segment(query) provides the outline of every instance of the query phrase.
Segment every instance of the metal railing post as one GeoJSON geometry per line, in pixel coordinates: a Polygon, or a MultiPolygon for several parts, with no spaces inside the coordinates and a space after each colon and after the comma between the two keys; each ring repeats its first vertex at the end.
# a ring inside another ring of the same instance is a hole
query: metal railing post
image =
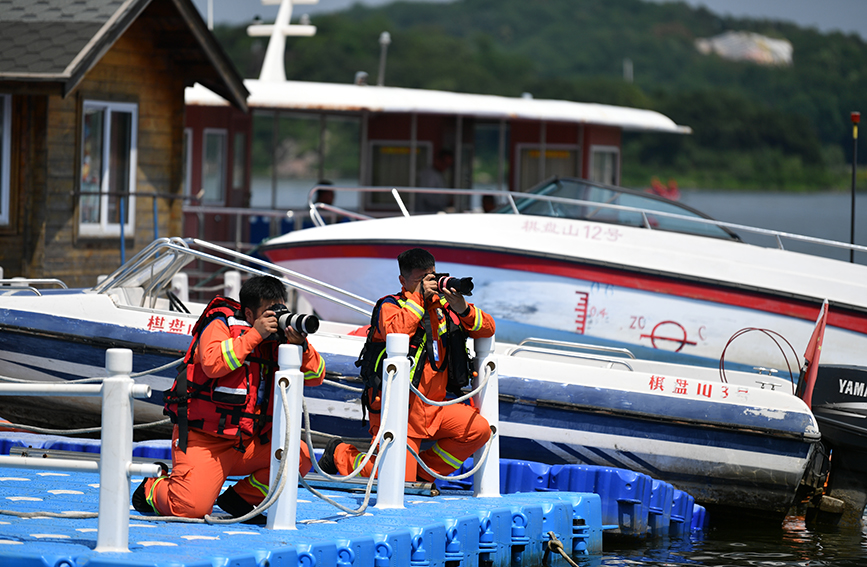
{"type": "Polygon", "coordinates": [[[106,367],[109,377],[104,380],[102,386],[102,418],[101,449],[99,469],[100,476],[97,552],[128,552],[130,487],[129,472],[132,459],[133,426],[132,391],[134,382],[129,375],[132,370],[132,351],[128,349],[107,349],[106,354],[106,367]]]}
{"type": "Polygon", "coordinates": [[[392,438],[383,451],[381,448],[377,458],[381,460],[377,486],[377,502],[375,507],[379,509],[404,509],[404,488],[407,453],[406,449],[408,414],[410,375],[410,363],[407,357],[409,349],[409,334],[395,334],[386,335],[386,358],[383,365],[383,400],[388,400],[389,411],[383,418],[381,425],[385,432],[383,438],[392,438]],[[389,372],[394,372],[394,377],[390,382],[387,377],[389,372]]]}
{"type": "Polygon", "coordinates": [[[269,487],[275,488],[276,476],[282,460],[286,459],[285,479],[282,492],[268,512],[266,527],[270,529],[296,529],[297,491],[302,419],[302,402],[304,378],[300,370],[302,359],[302,346],[292,344],[282,344],[278,350],[278,362],[280,370],[275,374],[273,398],[274,402],[271,448],[272,452],[269,487]],[[287,424],[281,393],[281,386],[286,386],[289,420],[287,424]],[[287,434],[288,428],[288,439],[286,448],[281,446],[287,434]]]}
{"type": "MultiPolygon", "coordinates": [[[[498,368],[497,359],[494,353],[495,345],[495,337],[474,339],[475,358],[474,365],[478,375],[473,379],[472,388],[476,389],[487,371],[491,374],[484,389],[474,397],[474,402],[480,413],[488,422],[495,432],[499,432],[499,409],[498,368]]],[[[499,436],[495,436],[491,442],[491,447],[486,460],[474,476],[474,496],[481,497],[500,497],[499,458],[499,436]]],[[[478,463],[484,451],[484,447],[474,453],[474,462],[478,463]]]]}

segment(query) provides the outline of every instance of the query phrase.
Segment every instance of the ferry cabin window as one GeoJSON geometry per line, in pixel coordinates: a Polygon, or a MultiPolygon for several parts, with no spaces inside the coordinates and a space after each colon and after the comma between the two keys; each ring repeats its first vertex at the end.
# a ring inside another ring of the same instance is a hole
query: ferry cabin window
{"type": "Polygon", "coordinates": [[[244,188],[244,182],[246,166],[246,135],[242,132],[235,132],[233,139],[233,155],[232,178],[232,188],[237,190],[244,188]]]}
{"type": "Polygon", "coordinates": [[[10,171],[11,163],[11,95],[0,94],[0,225],[8,225],[10,221],[10,179],[11,175],[10,171]]]}
{"type": "Polygon", "coordinates": [[[518,190],[527,191],[542,181],[552,177],[577,177],[580,173],[579,158],[580,152],[578,146],[556,145],[550,144],[546,146],[544,163],[540,160],[541,150],[539,144],[519,144],[518,149],[520,160],[518,166],[518,190]]]}
{"type": "Polygon", "coordinates": [[[202,200],[209,203],[225,203],[226,167],[227,131],[219,129],[204,129],[203,134],[202,186],[204,193],[202,200]]]}
{"type": "MultiPolygon", "coordinates": [[[[425,169],[431,167],[432,161],[432,143],[425,141],[417,142],[415,150],[415,182],[411,181],[411,146],[409,142],[394,140],[375,140],[370,142],[369,146],[371,186],[406,187],[419,186],[420,177],[425,169]]],[[[365,209],[370,210],[398,210],[398,206],[390,193],[370,193],[365,196],[365,209]]],[[[400,195],[410,210],[415,210],[415,195],[411,193],[406,193],[400,195]]],[[[444,175],[445,179],[444,186],[452,187],[451,172],[447,171],[444,175]]]]}
{"type": "Polygon", "coordinates": [[[135,181],[137,153],[137,126],[138,108],[137,104],[94,101],[83,101],[81,158],[80,169],[79,233],[84,236],[119,236],[121,218],[124,223],[124,235],[133,235],[135,223],[135,181]]]}
{"type": "Polygon", "coordinates": [[[619,185],[620,179],[619,154],[619,148],[612,146],[591,146],[590,169],[590,180],[594,182],[615,186],[619,185]]]}

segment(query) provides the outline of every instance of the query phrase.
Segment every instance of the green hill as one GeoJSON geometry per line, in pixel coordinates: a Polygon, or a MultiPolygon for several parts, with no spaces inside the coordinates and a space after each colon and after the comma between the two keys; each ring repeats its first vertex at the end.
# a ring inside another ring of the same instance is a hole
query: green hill
{"type": "MultiPolygon", "coordinates": [[[[779,189],[848,188],[851,141],[850,110],[859,110],[860,94],[867,91],[867,44],[856,35],[826,34],[785,23],[726,18],[680,3],[656,3],[633,0],[464,0],[446,4],[396,3],[377,8],[354,7],[346,11],[315,17],[316,37],[288,40],[287,76],[293,79],[350,83],[356,71],[367,70],[375,83],[379,57],[378,35],[387,29],[392,35],[385,78],[388,85],[517,96],[526,91],[538,97],[635,106],[658,110],[695,130],[693,136],[627,135],[624,147],[624,185],[647,185],[651,175],[676,178],[682,186],[779,189]],[[750,31],[792,42],[795,62],[791,67],[771,67],[702,55],[695,48],[695,39],[716,35],[727,30],[750,31]],[[634,82],[623,80],[623,59],[634,62],[634,82]]],[[[217,36],[244,76],[257,77],[265,40],[248,38],[243,27],[216,29],[217,36]]],[[[863,164],[867,150],[858,157],[863,164]]]]}

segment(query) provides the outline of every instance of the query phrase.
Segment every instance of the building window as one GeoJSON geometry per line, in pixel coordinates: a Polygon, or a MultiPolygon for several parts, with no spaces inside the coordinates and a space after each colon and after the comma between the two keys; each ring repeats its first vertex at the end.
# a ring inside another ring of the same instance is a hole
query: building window
{"type": "Polygon", "coordinates": [[[591,176],[589,180],[596,182],[618,187],[620,179],[619,156],[619,149],[615,146],[591,146],[590,167],[591,176]]]}
{"type": "Polygon", "coordinates": [[[81,174],[81,197],[79,203],[79,233],[83,236],[119,236],[121,219],[123,223],[125,236],[134,234],[135,218],[135,183],[137,152],[137,104],[91,101],[85,101],[83,107],[81,174]]]}
{"type": "Polygon", "coordinates": [[[0,225],[8,225],[10,221],[10,209],[11,147],[11,95],[6,95],[0,94],[0,225]]]}
{"type": "Polygon", "coordinates": [[[226,130],[205,129],[203,133],[202,188],[204,192],[202,201],[212,203],[225,203],[226,174],[227,134],[226,130]]]}

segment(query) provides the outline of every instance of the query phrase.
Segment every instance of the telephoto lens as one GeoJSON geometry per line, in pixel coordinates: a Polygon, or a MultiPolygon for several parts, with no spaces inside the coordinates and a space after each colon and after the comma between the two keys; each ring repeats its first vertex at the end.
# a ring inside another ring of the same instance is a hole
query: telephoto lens
{"type": "Polygon", "coordinates": [[[449,276],[448,274],[437,274],[437,287],[440,292],[442,292],[447,289],[449,290],[453,290],[461,295],[467,296],[471,296],[474,285],[471,277],[458,278],[449,276]]]}
{"type": "Polygon", "coordinates": [[[313,334],[319,329],[319,320],[316,316],[308,314],[298,314],[291,312],[284,304],[275,304],[268,308],[273,311],[277,317],[281,332],[285,332],[286,327],[290,327],[303,334],[313,334]]]}
{"type": "Polygon", "coordinates": [[[319,320],[316,316],[309,314],[298,314],[289,312],[278,317],[278,324],[283,331],[289,326],[300,333],[312,334],[316,333],[319,327],[319,320]]]}

